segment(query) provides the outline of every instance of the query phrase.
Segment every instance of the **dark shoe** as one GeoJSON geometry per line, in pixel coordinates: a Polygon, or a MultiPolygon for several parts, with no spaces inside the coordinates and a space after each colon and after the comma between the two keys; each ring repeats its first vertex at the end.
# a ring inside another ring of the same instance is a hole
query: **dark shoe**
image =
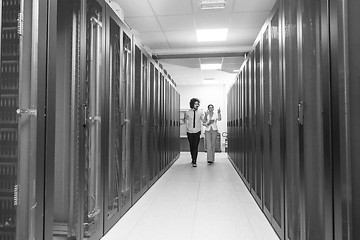
{"type": "Polygon", "coordinates": [[[206,161],[210,164],[214,163],[211,161],[210,161],[206,161]]]}
{"type": "Polygon", "coordinates": [[[193,168],[194,167],[197,167],[197,164],[196,163],[192,163],[193,168]]]}

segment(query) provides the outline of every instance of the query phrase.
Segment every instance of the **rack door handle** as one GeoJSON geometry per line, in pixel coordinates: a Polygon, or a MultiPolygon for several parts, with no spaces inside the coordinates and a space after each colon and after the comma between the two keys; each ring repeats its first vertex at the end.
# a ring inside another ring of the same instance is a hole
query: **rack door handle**
{"type": "Polygon", "coordinates": [[[304,125],[304,103],[305,102],[301,101],[300,102],[298,105],[298,121],[299,125],[304,125]]]}

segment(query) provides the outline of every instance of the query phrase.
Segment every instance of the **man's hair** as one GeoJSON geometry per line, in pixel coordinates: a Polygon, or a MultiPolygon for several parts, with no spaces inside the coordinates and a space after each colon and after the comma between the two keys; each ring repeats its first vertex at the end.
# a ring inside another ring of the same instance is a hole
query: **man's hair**
{"type": "Polygon", "coordinates": [[[194,108],[194,105],[196,101],[200,103],[200,100],[196,98],[192,98],[190,101],[190,108],[194,108]]]}
{"type": "Polygon", "coordinates": [[[210,106],[214,107],[214,105],[213,104],[209,104],[208,107],[209,109],[210,106]]]}

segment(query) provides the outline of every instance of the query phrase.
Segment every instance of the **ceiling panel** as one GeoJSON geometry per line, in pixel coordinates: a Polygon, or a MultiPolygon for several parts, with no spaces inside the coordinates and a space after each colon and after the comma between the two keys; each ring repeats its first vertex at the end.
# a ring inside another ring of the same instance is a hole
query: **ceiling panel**
{"type": "Polygon", "coordinates": [[[213,14],[206,14],[196,15],[195,18],[195,25],[197,29],[209,29],[224,28],[228,28],[228,27],[230,23],[230,15],[228,14],[223,13],[219,14],[211,13],[213,14]]]}
{"type": "MultiPolygon", "coordinates": [[[[143,44],[148,45],[154,54],[162,55],[191,54],[228,53],[249,52],[261,28],[268,16],[276,0],[226,0],[226,8],[219,10],[200,10],[200,0],[111,0],[120,4],[124,12],[126,22],[133,28],[139,32],[143,44]],[[197,42],[195,29],[205,29],[207,28],[229,28],[227,41],[221,42],[197,42]]],[[[224,58],[220,58],[223,62],[222,71],[200,71],[200,59],[183,59],[161,60],[161,62],[165,62],[164,66],[175,80],[179,84],[202,84],[203,78],[219,78],[219,81],[229,81],[233,80],[235,75],[231,72],[235,69],[239,69],[244,59],[243,57],[228,57],[224,58]]],[[[206,62],[215,59],[204,59],[201,61],[206,62]]]]}
{"type": "Polygon", "coordinates": [[[141,38],[144,44],[148,45],[150,48],[154,48],[152,46],[156,43],[160,43],[167,44],[168,48],[167,40],[164,35],[163,32],[144,32],[141,34],[141,38]]]}
{"type": "Polygon", "coordinates": [[[201,58],[200,61],[201,64],[221,64],[223,62],[223,58],[221,57],[218,57],[214,58],[201,58]]]}
{"type": "Polygon", "coordinates": [[[233,28],[229,30],[227,42],[229,45],[252,46],[255,40],[261,29],[260,27],[258,28],[237,28],[233,29],[233,28]]]}
{"type": "Polygon", "coordinates": [[[194,45],[195,42],[196,44],[196,36],[195,31],[168,31],[170,32],[165,32],[165,35],[169,43],[172,47],[179,48],[183,46],[190,47],[194,45]]]}
{"type": "Polygon", "coordinates": [[[192,9],[191,0],[149,0],[150,3],[156,15],[177,15],[188,14],[192,14],[192,9]]]}
{"type": "Polygon", "coordinates": [[[199,58],[188,58],[186,59],[165,59],[160,61],[163,62],[167,64],[170,64],[180,66],[191,68],[200,68],[199,58]]]}
{"type": "Polygon", "coordinates": [[[126,18],[126,22],[133,28],[140,32],[147,32],[162,31],[162,30],[158,22],[155,17],[136,17],[132,18],[126,18]]]}
{"type": "Polygon", "coordinates": [[[236,28],[243,27],[262,27],[268,17],[270,13],[269,11],[262,11],[260,12],[250,12],[236,13],[232,15],[230,27],[236,28]]]}
{"type": "Polygon", "coordinates": [[[152,50],[156,49],[160,50],[165,49],[169,49],[170,47],[168,43],[166,42],[159,42],[155,41],[157,42],[144,43],[152,50]]]}
{"type": "Polygon", "coordinates": [[[179,15],[175,16],[159,16],[158,19],[160,23],[163,30],[166,31],[188,30],[196,28],[194,26],[194,16],[192,15],[179,15]]]}
{"type": "Polygon", "coordinates": [[[111,0],[117,2],[121,7],[124,12],[125,17],[131,17],[150,16],[154,16],[154,14],[152,10],[150,5],[147,0],[130,0],[132,1],[126,0],[111,0]]]}
{"type": "Polygon", "coordinates": [[[255,11],[271,11],[273,7],[277,0],[254,0],[248,1],[250,0],[236,0],[235,2],[234,11],[238,12],[255,11]]]}

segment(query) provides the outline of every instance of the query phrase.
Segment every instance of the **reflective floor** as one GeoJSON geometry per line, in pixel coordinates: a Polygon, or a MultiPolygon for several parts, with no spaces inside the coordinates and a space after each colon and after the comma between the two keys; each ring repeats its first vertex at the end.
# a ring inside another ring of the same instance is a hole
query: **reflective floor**
{"type": "Polygon", "coordinates": [[[121,239],[126,240],[159,240],[163,239],[170,240],[209,240],[214,239],[235,240],[275,240],[279,239],[227,158],[227,153],[216,153],[216,159],[214,164],[210,165],[206,163],[206,153],[199,153],[197,168],[193,168],[190,163],[190,154],[182,152],[178,160],[120,220],[102,239],[107,240],[121,239]]]}

